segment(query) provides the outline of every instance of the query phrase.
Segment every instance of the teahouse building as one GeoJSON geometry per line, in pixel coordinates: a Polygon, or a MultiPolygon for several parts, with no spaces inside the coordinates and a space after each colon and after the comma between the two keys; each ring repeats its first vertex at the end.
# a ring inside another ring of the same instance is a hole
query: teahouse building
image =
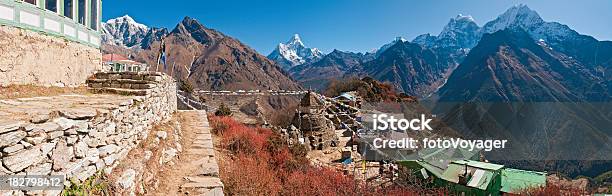
{"type": "Polygon", "coordinates": [[[46,34],[61,37],[73,41],[99,48],[101,43],[100,26],[101,28],[101,0],[0,0],[0,25],[17,27],[30,30],[38,31],[46,34]]]}

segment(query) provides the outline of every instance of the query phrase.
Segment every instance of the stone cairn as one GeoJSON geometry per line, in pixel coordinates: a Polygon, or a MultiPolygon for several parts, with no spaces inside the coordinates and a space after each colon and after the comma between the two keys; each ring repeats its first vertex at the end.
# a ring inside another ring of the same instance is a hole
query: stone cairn
{"type": "Polygon", "coordinates": [[[312,92],[308,92],[302,99],[299,106],[298,112],[295,116],[292,122],[292,129],[289,129],[290,135],[296,135],[294,129],[297,128],[302,132],[306,144],[309,145],[311,150],[322,150],[334,146],[338,139],[335,133],[335,126],[333,122],[326,117],[326,104],[321,100],[312,92]]]}

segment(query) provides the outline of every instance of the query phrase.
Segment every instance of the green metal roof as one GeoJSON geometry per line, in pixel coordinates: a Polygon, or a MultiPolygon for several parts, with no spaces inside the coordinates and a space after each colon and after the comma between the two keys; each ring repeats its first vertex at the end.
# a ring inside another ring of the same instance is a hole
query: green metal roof
{"type": "Polygon", "coordinates": [[[540,172],[530,171],[515,169],[507,168],[502,171],[502,177],[501,179],[502,183],[502,187],[501,191],[508,193],[517,193],[523,190],[530,188],[538,187],[546,185],[546,172],[540,172]]]}
{"type": "Polygon", "coordinates": [[[468,164],[464,161],[456,161],[450,164],[449,164],[448,168],[444,171],[442,178],[450,182],[459,183],[459,176],[467,173],[469,180],[465,186],[476,188],[483,190],[487,190],[492,181],[496,174],[495,175],[496,170],[489,170],[485,168],[475,167],[468,164]]]}
{"type": "Polygon", "coordinates": [[[436,166],[437,162],[431,163],[426,160],[419,160],[417,161],[401,161],[400,164],[416,169],[424,168],[429,173],[438,178],[451,183],[459,184],[459,177],[467,172],[467,183],[460,186],[473,188],[484,191],[495,193],[501,192],[517,194],[526,189],[544,186],[546,185],[546,172],[529,171],[509,168],[496,164],[469,160],[455,161],[450,162],[446,167],[442,167],[436,166]]]}
{"type": "Polygon", "coordinates": [[[490,171],[483,170],[477,169],[474,173],[470,180],[467,184],[467,186],[477,188],[483,190],[487,190],[488,188],[491,184],[495,175],[496,174],[490,171]]]}
{"type": "Polygon", "coordinates": [[[452,163],[463,165],[467,165],[472,167],[484,169],[489,170],[499,170],[503,168],[505,166],[501,165],[477,161],[465,160],[461,160],[457,161],[453,161],[452,163]]]}

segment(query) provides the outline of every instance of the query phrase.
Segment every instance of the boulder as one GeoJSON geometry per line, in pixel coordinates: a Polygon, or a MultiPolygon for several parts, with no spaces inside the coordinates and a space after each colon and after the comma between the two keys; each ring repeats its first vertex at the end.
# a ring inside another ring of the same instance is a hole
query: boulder
{"type": "Polygon", "coordinates": [[[69,119],[78,120],[90,119],[96,116],[96,110],[92,108],[82,108],[76,109],[70,108],[72,109],[66,109],[60,110],[60,115],[69,119]]]}
{"type": "Polygon", "coordinates": [[[48,138],[48,139],[52,140],[60,137],[64,135],[64,131],[53,131],[55,132],[51,132],[47,134],[48,138]]]}
{"type": "Polygon", "coordinates": [[[33,145],[37,145],[43,143],[46,139],[46,134],[42,133],[42,134],[35,136],[33,136],[25,137],[23,140],[33,145]]]}
{"type": "Polygon", "coordinates": [[[118,146],[114,144],[110,144],[99,148],[98,149],[99,152],[101,157],[105,157],[116,152],[117,151],[119,147],[118,146]]]}
{"type": "Polygon", "coordinates": [[[75,146],[75,156],[78,158],[84,158],[86,156],[89,149],[87,144],[85,142],[81,141],[79,142],[77,142],[75,146]]]}
{"type": "Polygon", "coordinates": [[[0,133],[4,133],[14,131],[19,129],[24,123],[23,121],[4,120],[0,120],[0,133]]]}
{"type": "Polygon", "coordinates": [[[43,156],[41,150],[38,148],[33,148],[31,149],[22,151],[14,154],[7,157],[4,157],[2,161],[3,161],[4,165],[12,172],[19,172],[24,169],[32,165],[38,164],[38,163],[42,161],[44,157],[43,156]]]}
{"type": "Polygon", "coordinates": [[[27,133],[24,131],[13,131],[15,132],[10,132],[1,134],[0,137],[0,148],[13,145],[19,143],[22,139],[26,137],[27,133]]]}
{"type": "Polygon", "coordinates": [[[3,152],[6,153],[10,154],[18,151],[24,149],[24,148],[23,144],[15,144],[17,145],[9,146],[3,149],[3,152]]]}
{"type": "Polygon", "coordinates": [[[55,119],[54,118],[53,122],[57,123],[60,127],[62,131],[71,128],[76,125],[76,122],[73,120],[62,117],[59,118],[55,119]]]}
{"type": "Polygon", "coordinates": [[[52,164],[50,163],[42,163],[28,168],[25,170],[27,175],[49,175],[51,172],[52,168],[52,164]]]}
{"type": "Polygon", "coordinates": [[[44,143],[41,145],[41,149],[43,156],[45,156],[51,152],[55,147],[57,143],[44,143]]]}
{"type": "Polygon", "coordinates": [[[110,166],[111,165],[115,162],[116,158],[116,155],[111,155],[109,156],[108,156],[104,158],[103,159],[104,162],[106,166],[110,166]]]}
{"type": "Polygon", "coordinates": [[[51,159],[53,162],[53,169],[57,171],[61,170],[66,165],[67,165],[74,156],[74,152],[72,147],[68,146],[66,142],[64,140],[60,140],[57,144],[55,148],[51,157],[51,159]]]}
{"type": "Polygon", "coordinates": [[[128,189],[132,187],[134,184],[134,183],[136,176],[136,171],[132,169],[126,169],[118,180],[117,183],[120,187],[124,189],[128,189]]]}
{"type": "Polygon", "coordinates": [[[45,115],[41,114],[42,115],[37,115],[32,117],[30,121],[32,123],[38,124],[46,122],[49,120],[49,115],[45,115]]]}
{"type": "Polygon", "coordinates": [[[49,132],[57,131],[60,130],[60,125],[54,122],[47,122],[45,123],[36,125],[33,131],[35,131],[40,130],[48,133],[49,132]]]}

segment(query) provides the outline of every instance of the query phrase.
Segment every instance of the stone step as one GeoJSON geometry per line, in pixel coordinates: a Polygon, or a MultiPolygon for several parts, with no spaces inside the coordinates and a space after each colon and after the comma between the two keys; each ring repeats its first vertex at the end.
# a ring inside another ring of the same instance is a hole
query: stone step
{"type": "Polygon", "coordinates": [[[209,146],[207,145],[213,146],[213,141],[211,140],[195,140],[193,143],[193,144],[198,145],[205,145],[209,146]]]}
{"type": "Polygon", "coordinates": [[[204,176],[209,176],[218,177],[219,175],[219,168],[216,162],[216,161],[214,162],[201,164],[201,166],[196,173],[197,175],[204,176]]]}
{"type": "Polygon", "coordinates": [[[99,79],[95,78],[93,79],[89,79],[85,82],[90,83],[110,83],[129,84],[156,84],[156,82],[144,80],[126,79],[99,79]]]}
{"type": "Polygon", "coordinates": [[[189,155],[205,156],[214,157],[215,155],[214,150],[212,149],[189,149],[186,153],[189,155]]]}
{"type": "Polygon", "coordinates": [[[164,75],[160,72],[152,72],[149,71],[145,72],[98,72],[94,74],[94,77],[98,79],[141,79],[139,80],[145,79],[148,75],[149,77],[153,76],[157,76],[161,77],[164,75]]]}
{"type": "Polygon", "coordinates": [[[196,145],[192,145],[191,148],[191,149],[198,150],[212,149],[213,147],[212,145],[208,145],[194,144],[196,145]]]}
{"type": "Polygon", "coordinates": [[[132,89],[114,88],[89,88],[87,89],[93,93],[109,93],[122,95],[131,96],[145,96],[149,94],[150,94],[151,91],[147,89],[132,89]]]}
{"type": "Polygon", "coordinates": [[[212,134],[208,133],[209,134],[205,133],[202,133],[204,134],[196,134],[195,139],[198,140],[212,140],[212,134]]]}
{"type": "Polygon", "coordinates": [[[222,196],[224,195],[223,190],[223,189],[218,187],[216,188],[210,189],[206,192],[203,194],[200,195],[204,196],[222,196]]]}
{"type": "Polygon", "coordinates": [[[215,177],[204,177],[188,176],[190,177],[185,177],[185,178],[188,182],[181,185],[181,188],[205,188],[209,189],[216,188],[223,188],[223,184],[219,178],[215,177]]]}

